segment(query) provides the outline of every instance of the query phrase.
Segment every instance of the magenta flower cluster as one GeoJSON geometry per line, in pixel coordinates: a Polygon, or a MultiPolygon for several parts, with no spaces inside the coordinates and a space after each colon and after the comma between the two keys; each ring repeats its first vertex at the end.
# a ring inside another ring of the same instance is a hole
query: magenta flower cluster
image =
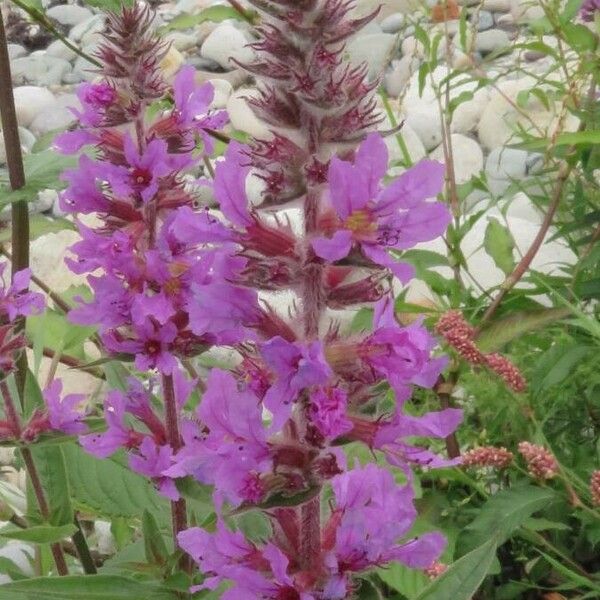
{"type": "Polygon", "coordinates": [[[193,180],[203,159],[210,156],[227,116],[210,110],[211,85],[195,85],[193,68],[182,67],[169,94],[157,63],[165,51],[143,27],[145,17],[137,6],[109,19],[109,32],[100,51],[103,80],[81,87],[80,129],[58,137],[57,146],[68,153],[93,144],[95,156],[82,155],[78,169],[64,173],[68,186],[61,198],[63,209],[76,215],[93,213],[101,225],[94,228],[79,223],[82,240],[73,246],[72,270],[88,275],[94,299],[79,304],[69,316],[76,323],[96,325],[105,350],[117,359],[133,361],[138,372],[151,372],[151,378],[129,380],[127,389],[110,391],[104,401],[105,431],[83,433],[74,398],[57,401],[57,388],[48,392],[48,415],[53,428],[79,435],[84,449],[101,458],[126,448],[131,469],[151,479],[172,504],[178,544],[195,560],[203,576],[196,589],[214,589],[224,581],[234,582],[222,598],[325,600],[350,597],[355,589],[354,574],[395,561],[423,570],[435,563],[446,543],[440,534],[409,535],[416,515],[411,484],[411,466],[427,468],[454,464],[414,441],[415,437],[445,438],[456,429],[463,415],[455,408],[413,417],[406,409],[415,386],[433,388],[447,359],[435,355],[435,341],[419,321],[405,328],[396,320],[391,284],[393,274],[405,283],[413,274],[410,266],[396,259],[403,250],[443,234],[451,218],[444,204],[435,200],[443,185],[443,166],[426,160],[388,183],[388,153],[382,137],[371,131],[379,119],[365,67],[352,67],[343,61],[344,41],[372,18],[351,19],[352,3],[335,0],[261,1],[255,3],[264,13],[253,63],[242,66],[257,76],[261,96],[253,101],[255,111],[272,129],[272,136],[245,144],[230,141],[223,159],[217,162],[213,180],[193,180]],[[213,488],[218,522],[215,532],[185,527],[185,506],[180,484],[183,477],[213,488]],[[259,545],[233,529],[225,507],[263,510],[272,525],[272,537],[259,545]],[[404,472],[406,483],[398,484],[389,468],[346,464],[343,445],[360,442],[404,472]],[[367,302],[374,306],[373,328],[367,333],[345,334],[331,311],[356,308],[367,302]],[[194,359],[214,346],[233,349],[238,359],[232,370],[213,368],[205,379],[194,373],[194,359]],[[245,184],[252,171],[266,182],[261,206],[250,204],[245,184]],[[219,211],[197,207],[197,185],[211,186],[219,211]],[[268,299],[285,291],[295,296],[287,311],[277,310],[268,299]],[[287,208],[301,211],[301,229],[283,215],[287,208]],[[329,511],[320,505],[325,487],[334,491],[329,511]],[[396,408],[386,412],[380,407],[391,388],[396,408]],[[126,56],[135,63],[121,74],[123,47],[129,44],[126,56]]]}

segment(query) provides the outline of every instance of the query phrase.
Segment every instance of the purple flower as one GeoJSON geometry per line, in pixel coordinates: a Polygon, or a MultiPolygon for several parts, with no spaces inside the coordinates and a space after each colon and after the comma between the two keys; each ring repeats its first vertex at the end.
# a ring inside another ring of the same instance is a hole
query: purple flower
{"type": "Polygon", "coordinates": [[[68,182],[68,186],[64,192],[60,195],[60,209],[68,213],[80,213],[87,214],[97,212],[109,212],[110,202],[106,196],[99,188],[97,183],[99,167],[99,163],[85,155],[81,155],[77,168],[64,171],[61,176],[62,179],[68,182]]]}
{"type": "Polygon", "coordinates": [[[275,374],[275,381],[268,390],[263,400],[265,406],[273,414],[273,428],[279,430],[292,413],[292,405],[302,390],[313,386],[325,384],[333,373],[325,359],[321,342],[299,343],[289,342],[278,335],[262,345],[261,349],[262,357],[266,364],[275,374]]]}
{"type": "Polygon", "coordinates": [[[214,147],[213,139],[206,130],[218,130],[224,127],[228,121],[227,111],[218,111],[212,114],[207,114],[214,97],[214,86],[209,82],[199,86],[195,83],[195,76],[196,70],[188,64],[180,69],[174,80],[173,91],[175,107],[173,114],[178,126],[182,128],[191,128],[199,133],[203,141],[204,146],[203,150],[207,154],[212,154],[214,147]]]}
{"type": "MultiPolygon", "coordinates": [[[[45,306],[44,295],[37,293],[28,291],[31,278],[31,269],[24,269],[15,273],[12,278],[12,282],[8,287],[0,286],[0,311],[8,316],[10,323],[20,316],[26,316],[43,312],[45,306]]],[[[0,278],[3,277],[7,263],[0,263],[0,278]]]]}
{"type": "Polygon", "coordinates": [[[170,321],[161,326],[151,319],[146,319],[142,324],[135,323],[132,329],[133,338],[124,338],[118,333],[112,330],[101,336],[107,349],[114,352],[131,354],[135,356],[135,365],[138,370],[145,371],[152,369],[156,369],[165,374],[171,374],[177,366],[177,362],[173,353],[173,343],[177,336],[177,327],[170,321]]]}
{"type": "Polygon", "coordinates": [[[209,533],[199,528],[191,528],[179,534],[178,541],[181,547],[192,557],[206,577],[202,585],[193,587],[190,591],[195,592],[204,589],[214,590],[225,580],[232,580],[235,584],[221,596],[223,600],[246,600],[267,599],[280,600],[286,598],[297,600],[314,600],[314,596],[301,590],[288,573],[289,559],[278,547],[268,542],[262,550],[246,540],[240,532],[231,532],[220,519],[215,533],[209,533]]]}
{"type": "Polygon", "coordinates": [[[405,443],[404,438],[416,436],[423,437],[445,438],[455,431],[462,420],[463,415],[462,410],[449,408],[441,411],[430,412],[418,417],[402,414],[399,410],[390,422],[378,422],[376,432],[369,445],[384,452],[388,461],[392,464],[402,468],[409,475],[408,465],[412,463],[425,467],[436,468],[456,465],[460,463],[460,459],[445,459],[424,448],[405,443]]]}
{"type": "Polygon", "coordinates": [[[159,492],[164,496],[173,501],[179,500],[180,496],[173,479],[163,474],[172,465],[173,452],[170,445],[157,445],[150,436],[145,436],[138,449],[139,454],[129,454],[129,465],[131,469],[140,474],[152,478],[159,492]]]}
{"type": "Polygon", "coordinates": [[[425,201],[441,192],[445,168],[441,164],[425,160],[407,171],[387,187],[381,188],[381,181],[387,170],[388,156],[385,144],[378,134],[370,134],[360,147],[353,164],[334,157],[329,166],[329,186],[331,202],[341,226],[330,238],[320,237],[313,240],[312,245],[317,255],[328,261],[338,261],[349,254],[354,243],[358,244],[365,255],[377,264],[391,269],[394,274],[404,282],[412,277],[412,269],[406,264],[397,262],[389,256],[387,249],[401,250],[409,248],[420,242],[431,240],[445,232],[451,216],[443,203],[425,201]]]}
{"type": "MultiPolygon", "coordinates": [[[[338,590],[344,586],[347,573],[360,571],[394,561],[399,561],[412,568],[427,568],[441,553],[445,545],[445,538],[439,533],[428,533],[407,542],[398,542],[409,533],[417,515],[413,502],[413,491],[409,485],[398,486],[390,472],[373,464],[365,466],[334,477],[331,482],[336,503],[336,507],[325,529],[323,543],[324,549],[329,551],[326,561],[331,573],[329,587],[338,590]]],[[[342,595],[329,597],[346,597],[342,595]]]]}
{"type": "Polygon", "coordinates": [[[82,83],[77,90],[77,96],[83,108],[83,112],[73,109],[72,111],[78,119],[81,125],[85,127],[98,127],[102,121],[104,111],[114,103],[118,96],[117,90],[107,81],[102,81],[98,83],[82,83]]]}
{"type": "Polygon", "coordinates": [[[222,212],[232,224],[242,228],[252,225],[254,221],[249,211],[245,185],[250,169],[245,153],[244,146],[236,142],[231,142],[228,146],[225,156],[225,160],[218,162],[215,169],[214,192],[222,212]]]}
{"type": "Polygon", "coordinates": [[[431,351],[437,342],[418,321],[406,327],[400,327],[394,315],[393,301],[386,297],[376,304],[373,324],[374,332],[362,342],[360,352],[364,361],[379,374],[387,379],[395,392],[397,401],[401,402],[410,396],[410,383],[431,388],[437,380],[439,374],[447,363],[447,357],[431,358],[431,351]]]}
{"type": "Polygon", "coordinates": [[[85,394],[69,394],[61,398],[61,394],[63,385],[61,380],[55,379],[43,392],[44,400],[46,404],[50,426],[54,430],[61,431],[69,435],[76,435],[85,433],[89,429],[83,421],[85,414],[81,407],[85,399],[85,394]]]}
{"type": "Polygon", "coordinates": [[[310,396],[310,401],[309,416],[311,421],[322,435],[326,438],[333,439],[342,435],[348,432],[353,428],[353,423],[346,417],[347,401],[347,395],[345,391],[337,387],[320,387],[313,390],[310,396]]]}
{"type": "Polygon", "coordinates": [[[93,433],[81,436],[79,439],[81,446],[88,452],[98,458],[106,458],[113,454],[118,450],[124,447],[134,447],[139,441],[139,439],[134,431],[125,424],[125,415],[127,403],[127,398],[122,392],[114,390],[109,392],[104,402],[104,417],[107,424],[106,431],[99,433],[93,433]]]}
{"type": "Polygon", "coordinates": [[[580,15],[583,20],[587,22],[591,22],[594,21],[596,12],[600,11],[600,0],[584,0],[580,8],[580,15]]]}
{"type": "Polygon", "coordinates": [[[214,368],[210,373],[198,412],[202,426],[209,430],[203,435],[189,423],[184,429],[184,448],[174,457],[174,465],[165,473],[170,477],[192,475],[201,482],[214,485],[215,490],[225,495],[232,504],[237,505],[244,501],[258,502],[263,496],[259,475],[273,469],[266,437],[266,431],[263,426],[261,406],[255,395],[248,390],[239,390],[237,382],[231,374],[214,368]]]}

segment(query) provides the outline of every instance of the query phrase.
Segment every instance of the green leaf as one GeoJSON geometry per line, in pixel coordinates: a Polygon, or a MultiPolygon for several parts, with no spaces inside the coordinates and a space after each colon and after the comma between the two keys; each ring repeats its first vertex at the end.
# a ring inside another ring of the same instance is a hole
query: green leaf
{"type": "Polygon", "coordinates": [[[465,552],[478,547],[492,537],[496,540],[497,544],[501,544],[535,512],[545,507],[556,499],[555,492],[550,489],[526,485],[501,491],[490,498],[481,508],[476,517],[462,532],[456,546],[465,552]]]}
{"type": "Polygon", "coordinates": [[[546,138],[533,138],[518,144],[514,147],[532,151],[539,151],[547,149],[550,145],[558,147],[565,146],[595,145],[600,143],[600,131],[596,130],[587,130],[576,132],[565,132],[558,135],[552,141],[546,138]]]}
{"type": "Polygon", "coordinates": [[[513,254],[515,246],[514,240],[508,228],[503,225],[495,218],[489,216],[484,238],[484,247],[487,253],[494,261],[497,267],[501,269],[506,275],[510,274],[515,266],[515,262],[513,254]]]}
{"type": "Polygon", "coordinates": [[[157,515],[165,515],[165,522],[168,514],[168,502],[160,497],[149,481],[129,469],[123,456],[118,454],[108,459],[100,460],[86,453],[78,445],[70,444],[64,447],[65,454],[69,467],[69,479],[74,501],[99,515],[111,518],[117,517],[140,518],[143,508],[157,515]]]}
{"type": "Polygon", "coordinates": [[[67,537],[70,537],[76,530],[75,524],[61,526],[39,525],[30,527],[26,529],[10,529],[0,530],[0,536],[5,538],[40,544],[52,543],[60,541],[67,537]]]}
{"type": "Polygon", "coordinates": [[[187,29],[196,26],[206,21],[215,22],[221,22],[230,19],[243,20],[243,18],[237,10],[230,6],[222,5],[216,5],[207,8],[194,15],[190,14],[182,14],[177,16],[165,26],[159,30],[164,33],[172,30],[187,29]]]}
{"type": "Polygon", "coordinates": [[[583,346],[563,343],[551,346],[537,361],[537,365],[530,379],[530,387],[538,394],[560,383],[570,375],[576,365],[592,352],[598,351],[592,346],[583,346]]]}
{"type": "Polygon", "coordinates": [[[477,338],[477,343],[481,350],[487,353],[494,352],[498,350],[508,343],[518,338],[524,334],[540,328],[548,324],[554,323],[570,314],[570,310],[566,308],[550,308],[537,311],[521,311],[513,313],[509,316],[494,322],[493,324],[481,331],[477,338]]]}
{"type": "Polygon", "coordinates": [[[385,582],[391,588],[399,592],[409,600],[415,599],[428,585],[429,581],[422,571],[416,570],[399,563],[392,563],[389,567],[381,568],[376,571],[379,578],[385,582]]]}
{"type": "Polygon", "coordinates": [[[154,584],[148,584],[122,577],[102,575],[86,576],[46,577],[18,581],[2,585],[0,595],[3,600],[135,600],[139,599],[148,600],[174,600],[178,597],[173,593],[163,589],[154,584]]]}
{"type": "Polygon", "coordinates": [[[84,4],[90,6],[100,9],[104,11],[119,12],[123,6],[129,7],[133,5],[133,0],[84,0],[84,4]]]}
{"type": "Polygon", "coordinates": [[[418,595],[416,600],[470,600],[485,577],[495,557],[497,542],[493,537],[483,544],[462,557],[454,563],[440,576],[418,595]]]}
{"type": "Polygon", "coordinates": [[[547,561],[560,573],[567,579],[579,586],[599,592],[600,592],[600,584],[596,583],[589,579],[575,572],[545,553],[540,550],[538,551],[544,558],[547,561]]]}
{"type": "Polygon", "coordinates": [[[163,565],[167,562],[169,555],[162,533],[161,533],[155,518],[148,510],[144,510],[142,521],[142,529],[144,540],[145,556],[148,563],[152,564],[163,565]]]}
{"type": "Polygon", "coordinates": [[[26,155],[23,159],[24,164],[26,185],[18,190],[11,191],[8,186],[0,186],[0,207],[21,200],[30,201],[34,200],[40,190],[48,188],[57,189],[64,187],[66,183],[59,181],[59,175],[67,168],[75,165],[75,159],[57,154],[54,150],[47,150],[39,153],[26,155]]]}

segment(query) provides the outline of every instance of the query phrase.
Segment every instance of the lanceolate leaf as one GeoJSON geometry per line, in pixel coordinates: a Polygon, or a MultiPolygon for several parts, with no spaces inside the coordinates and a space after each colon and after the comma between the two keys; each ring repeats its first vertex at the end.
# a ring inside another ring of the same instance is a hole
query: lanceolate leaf
{"type": "Polygon", "coordinates": [[[490,217],[485,233],[484,242],[484,246],[487,253],[494,261],[497,267],[503,271],[506,275],[510,274],[514,268],[515,262],[513,254],[515,243],[510,231],[495,218],[490,217]]]}
{"type": "Polygon", "coordinates": [[[34,526],[24,529],[14,529],[0,530],[0,536],[6,538],[41,544],[57,542],[65,538],[70,536],[75,532],[76,528],[73,524],[60,526],[42,525],[34,526]]]}
{"type": "Polygon", "coordinates": [[[510,537],[512,533],[537,511],[551,504],[556,498],[555,492],[549,489],[526,485],[502,491],[490,498],[480,510],[477,516],[463,531],[457,543],[457,548],[464,552],[480,546],[487,540],[494,537],[499,545],[510,537]]]}
{"type": "Polygon", "coordinates": [[[179,29],[186,29],[200,24],[207,21],[218,22],[230,19],[242,20],[240,13],[231,6],[220,5],[216,5],[207,8],[198,13],[193,15],[189,14],[185,14],[179,15],[162,28],[163,32],[179,29]]]}
{"type": "Polygon", "coordinates": [[[566,308],[553,308],[536,311],[526,311],[514,313],[507,317],[495,322],[480,333],[477,339],[477,343],[481,350],[485,352],[493,352],[498,350],[508,343],[522,335],[564,318],[570,314],[570,310],[566,308]]]}
{"type": "Polygon", "coordinates": [[[497,543],[495,538],[491,537],[485,543],[456,561],[438,578],[417,596],[416,600],[470,600],[483,581],[495,557],[497,543]]]}
{"type": "Polygon", "coordinates": [[[0,597],[4,600],[135,600],[139,599],[148,600],[175,600],[178,596],[173,592],[162,589],[157,585],[141,583],[134,580],[122,577],[99,575],[89,576],[46,577],[24,580],[7,584],[1,586],[0,597]]]}

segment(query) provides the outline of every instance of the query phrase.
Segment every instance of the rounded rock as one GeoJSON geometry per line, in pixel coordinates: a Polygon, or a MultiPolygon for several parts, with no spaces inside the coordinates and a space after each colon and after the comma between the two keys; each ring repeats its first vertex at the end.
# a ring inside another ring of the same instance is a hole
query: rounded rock
{"type": "Polygon", "coordinates": [[[200,53],[203,57],[213,60],[223,68],[229,70],[233,69],[237,65],[230,59],[234,59],[243,63],[252,61],[254,54],[252,50],[247,46],[249,42],[243,32],[232,25],[228,23],[222,23],[209,34],[202,45],[200,53]]]}
{"type": "MultiPolygon", "coordinates": [[[[483,169],[484,160],[482,151],[478,143],[471,138],[460,134],[452,134],[450,138],[451,142],[454,159],[454,171],[455,179],[457,184],[462,184],[470,181],[472,177],[478,175],[483,169]]],[[[431,154],[430,158],[444,163],[445,159],[442,145],[437,147],[431,154]]]]}
{"type": "Polygon", "coordinates": [[[19,124],[26,127],[31,124],[36,116],[55,101],[55,96],[46,88],[35,86],[20,86],[13,89],[14,94],[16,113],[19,124]]]}
{"type": "Polygon", "coordinates": [[[46,11],[46,16],[58,22],[63,25],[70,26],[75,26],[93,17],[93,13],[89,9],[71,4],[64,4],[62,5],[57,5],[50,8],[46,11]]]}

